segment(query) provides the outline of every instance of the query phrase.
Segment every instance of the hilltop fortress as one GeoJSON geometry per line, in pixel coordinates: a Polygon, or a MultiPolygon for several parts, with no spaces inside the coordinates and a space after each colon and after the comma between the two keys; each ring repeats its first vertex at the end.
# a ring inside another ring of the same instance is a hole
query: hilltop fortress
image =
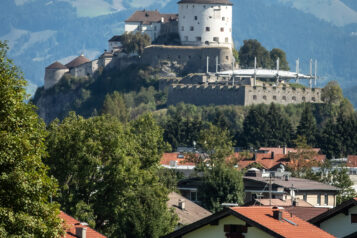
{"type": "Polygon", "coordinates": [[[235,62],[232,51],[233,47],[232,31],[233,5],[229,0],[182,0],[178,2],[179,14],[162,14],[157,11],[137,11],[125,21],[125,32],[139,32],[147,34],[151,39],[153,44],[145,48],[142,55],[124,53],[122,49],[121,36],[114,36],[109,40],[108,49],[97,59],[91,61],[82,55],[65,65],[55,62],[46,68],[44,89],[48,89],[54,86],[64,75],[69,74],[75,77],[94,77],[98,71],[110,68],[114,70],[122,70],[132,64],[150,65],[163,70],[163,80],[169,88],[168,104],[176,104],[180,102],[190,103],[198,105],[208,105],[212,104],[219,105],[231,104],[238,105],[247,105],[272,102],[284,104],[307,102],[321,103],[321,90],[317,88],[292,88],[283,83],[283,79],[302,78],[312,78],[312,74],[308,76],[297,73],[279,71],[279,62],[277,62],[277,70],[273,72],[261,73],[255,68],[251,73],[239,71],[235,62]],[[172,36],[177,36],[179,44],[171,45],[160,45],[161,40],[172,36]],[[256,79],[261,76],[263,78],[276,78],[276,84],[261,84],[256,79]],[[184,80],[165,80],[165,77],[173,79],[179,75],[183,76],[189,74],[197,75],[194,77],[188,77],[184,80]]]}

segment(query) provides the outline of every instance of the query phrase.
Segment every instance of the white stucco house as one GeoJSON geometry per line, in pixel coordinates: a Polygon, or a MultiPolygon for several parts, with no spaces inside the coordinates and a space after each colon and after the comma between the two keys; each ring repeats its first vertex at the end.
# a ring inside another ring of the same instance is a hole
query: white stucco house
{"type": "Polygon", "coordinates": [[[326,212],[310,220],[311,223],[319,227],[325,231],[339,238],[348,238],[357,237],[357,198],[353,198],[326,212]]]}

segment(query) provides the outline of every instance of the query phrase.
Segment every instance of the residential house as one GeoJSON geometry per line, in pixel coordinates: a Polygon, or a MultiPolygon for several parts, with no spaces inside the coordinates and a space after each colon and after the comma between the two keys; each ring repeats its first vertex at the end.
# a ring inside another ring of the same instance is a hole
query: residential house
{"type": "Polygon", "coordinates": [[[88,224],[86,223],[81,222],[75,219],[64,212],[60,211],[60,217],[64,222],[65,232],[65,236],[64,234],[63,238],[105,238],[107,237],[103,235],[88,226],[88,224]]]}
{"type": "Polygon", "coordinates": [[[330,210],[310,220],[311,223],[319,227],[325,231],[337,237],[350,238],[357,237],[357,198],[349,200],[330,210]]]}
{"type": "Polygon", "coordinates": [[[278,207],[231,207],[182,228],[163,237],[166,238],[194,238],[198,237],[213,238],[229,238],[244,237],[248,238],[253,237],[283,237],[290,238],[288,237],[321,238],[329,238],[335,237],[328,233],[294,215],[291,214],[278,207]]]}
{"type": "Polygon", "coordinates": [[[160,163],[161,166],[168,169],[172,169],[183,174],[185,176],[183,177],[188,177],[192,175],[194,173],[195,165],[193,162],[188,162],[187,159],[188,159],[186,154],[178,152],[173,152],[175,153],[164,153],[161,158],[160,163]]]}
{"type": "Polygon", "coordinates": [[[177,215],[179,219],[178,226],[177,225],[178,228],[191,224],[195,222],[211,215],[212,215],[212,213],[202,207],[191,201],[179,194],[174,192],[172,192],[168,195],[169,199],[167,203],[168,208],[170,209],[172,208],[177,215]]]}

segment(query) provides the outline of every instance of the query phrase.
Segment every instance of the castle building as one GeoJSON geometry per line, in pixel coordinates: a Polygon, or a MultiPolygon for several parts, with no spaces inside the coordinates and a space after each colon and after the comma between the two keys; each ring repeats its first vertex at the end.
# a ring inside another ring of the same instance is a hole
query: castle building
{"type": "Polygon", "coordinates": [[[122,36],[118,35],[116,35],[112,37],[108,42],[108,51],[111,52],[112,52],[121,48],[122,46],[121,40],[122,42],[122,36]]]}
{"type": "Polygon", "coordinates": [[[69,72],[69,69],[65,66],[62,64],[58,62],[55,62],[47,67],[46,67],[45,71],[44,88],[47,89],[48,89],[52,87],[56,84],[57,84],[60,79],[67,73],[69,72]]]}
{"type": "Polygon", "coordinates": [[[179,6],[179,34],[183,45],[203,45],[226,46],[231,47],[233,43],[232,38],[232,10],[233,4],[228,0],[182,0],[178,2],[179,6]]]}
{"type": "Polygon", "coordinates": [[[153,41],[157,39],[160,35],[163,29],[170,29],[170,27],[164,27],[172,22],[177,24],[178,14],[161,14],[158,10],[152,11],[148,11],[144,10],[142,11],[137,11],[130,17],[125,21],[125,32],[139,32],[147,34],[151,39],[153,41]]]}

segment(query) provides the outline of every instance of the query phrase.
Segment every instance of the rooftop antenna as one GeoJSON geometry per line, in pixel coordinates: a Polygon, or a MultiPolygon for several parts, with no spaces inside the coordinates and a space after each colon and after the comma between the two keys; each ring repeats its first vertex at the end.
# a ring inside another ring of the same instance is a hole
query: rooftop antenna
{"type": "Polygon", "coordinates": [[[296,82],[299,83],[299,74],[300,64],[299,66],[300,62],[299,57],[296,61],[296,82]]]}
{"type": "Polygon", "coordinates": [[[254,61],[254,86],[256,86],[256,81],[257,67],[257,59],[255,56],[254,61]]]}
{"type": "Polygon", "coordinates": [[[315,71],[314,80],[315,88],[317,85],[317,75],[318,63],[316,59],[315,61],[315,71]]]}
{"type": "Polygon", "coordinates": [[[314,60],[310,59],[310,78],[309,83],[311,89],[312,87],[312,75],[313,65],[313,61],[314,60]]]}

